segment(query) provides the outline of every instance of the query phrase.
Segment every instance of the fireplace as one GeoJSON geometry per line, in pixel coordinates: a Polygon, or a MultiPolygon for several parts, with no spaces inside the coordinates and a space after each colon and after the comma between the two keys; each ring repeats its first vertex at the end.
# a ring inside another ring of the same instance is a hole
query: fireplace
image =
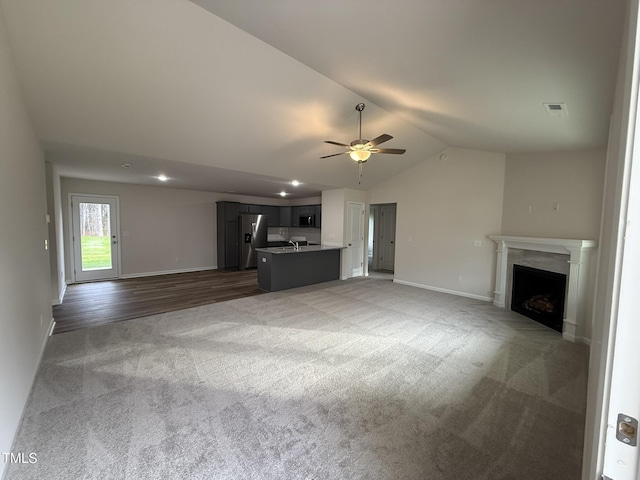
{"type": "Polygon", "coordinates": [[[515,264],[513,268],[513,285],[511,299],[511,309],[557,331],[562,333],[565,302],[566,282],[566,275],[515,264]]]}
{"type": "Polygon", "coordinates": [[[508,297],[512,290],[511,274],[514,270],[509,267],[511,257],[514,261],[511,265],[524,263],[533,268],[541,268],[566,275],[566,293],[562,333],[564,338],[571,341],[580,341],[588,343],[590,336],[590,324],[589,319],[591,314],[589,296],[589,281],[590,259],[597,246],[597,242],[590,240],[492,235],[488,237],[497,243],[498,247],[496,260],[496,276],[494,294],[494,305],[503,308],[508,308],[511,303],[508,297]],[[542,255],[534,261],[522,262],[522,255],[515,255],[520,251],[538,253],[542,255]],[[549,262],[544,259],[546,254],[564,255],[565,272],[559,268],[559,257],[549,262]]]}

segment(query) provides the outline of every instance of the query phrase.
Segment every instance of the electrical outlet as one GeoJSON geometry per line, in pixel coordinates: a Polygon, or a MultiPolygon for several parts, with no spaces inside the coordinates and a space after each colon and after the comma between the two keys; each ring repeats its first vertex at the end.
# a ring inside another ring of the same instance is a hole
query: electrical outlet
{"type": "Polygon", "coordinates": [[[463,277],[462,275],[458,275],[457,279],[458,283],[462,284],[463,282],[463,277]]]}
{"type": "Polygon", "coordinates": [[[482,241],[480,240],[474,240],[474,242],[473,243],[475,247],[479,247],[482,246],[482,241]]]}

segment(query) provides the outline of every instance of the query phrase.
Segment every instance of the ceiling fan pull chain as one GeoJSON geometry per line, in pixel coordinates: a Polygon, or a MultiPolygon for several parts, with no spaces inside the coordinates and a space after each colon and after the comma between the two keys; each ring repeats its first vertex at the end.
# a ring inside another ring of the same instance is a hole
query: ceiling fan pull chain
{"type": "Polygon", "coordinates": [[[359,179],[358,184],[362,184],[361,183],[363,168],[363,162],[358,162],[359,170],[359,179]]]}

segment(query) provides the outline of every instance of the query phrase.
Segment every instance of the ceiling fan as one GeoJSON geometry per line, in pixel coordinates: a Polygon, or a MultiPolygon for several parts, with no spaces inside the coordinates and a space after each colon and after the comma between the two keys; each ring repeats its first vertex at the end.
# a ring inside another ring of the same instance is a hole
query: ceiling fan
{"type": "Polygon", "coordinates": [[[346,147],[345,151],[338,153],[319,157],[322,159],[349,153],[350,157],[359,164],[359,183],[362,176],[362,164],[366,162],[373,153],[398,154],[403,154],[407,151],[405,149],[385,148],[376,148],[376,146],[393,138],[391,135],[383,134],[371,140],[362,139],[362,112],[365,107],[365,103],[358,103],[355,108],[359,113],[359,136],[357,140],[352,141],[349,145],[334,141],[324,141],[327,143],[339,146],[346,147]]]}

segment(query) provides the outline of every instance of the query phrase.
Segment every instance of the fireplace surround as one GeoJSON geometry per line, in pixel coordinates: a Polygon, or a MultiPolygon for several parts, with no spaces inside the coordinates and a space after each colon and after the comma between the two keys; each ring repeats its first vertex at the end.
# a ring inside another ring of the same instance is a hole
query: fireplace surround
{"type": "Polygon", "coordinates": [[[492,235],[488,237],[497,242],[496,276],[493,302],[496,306],[504,308],[510,307],[512,283],[512,265],[518,264],[553,272],[566,274],[567,285],[561,331],[564,338],[570,341],[581,341],[589,344],[587,324],[589,307],[589,299],[587,293],[589,268],[592,255],[598,243],[592,240],[548,238],[492,235]]]}

